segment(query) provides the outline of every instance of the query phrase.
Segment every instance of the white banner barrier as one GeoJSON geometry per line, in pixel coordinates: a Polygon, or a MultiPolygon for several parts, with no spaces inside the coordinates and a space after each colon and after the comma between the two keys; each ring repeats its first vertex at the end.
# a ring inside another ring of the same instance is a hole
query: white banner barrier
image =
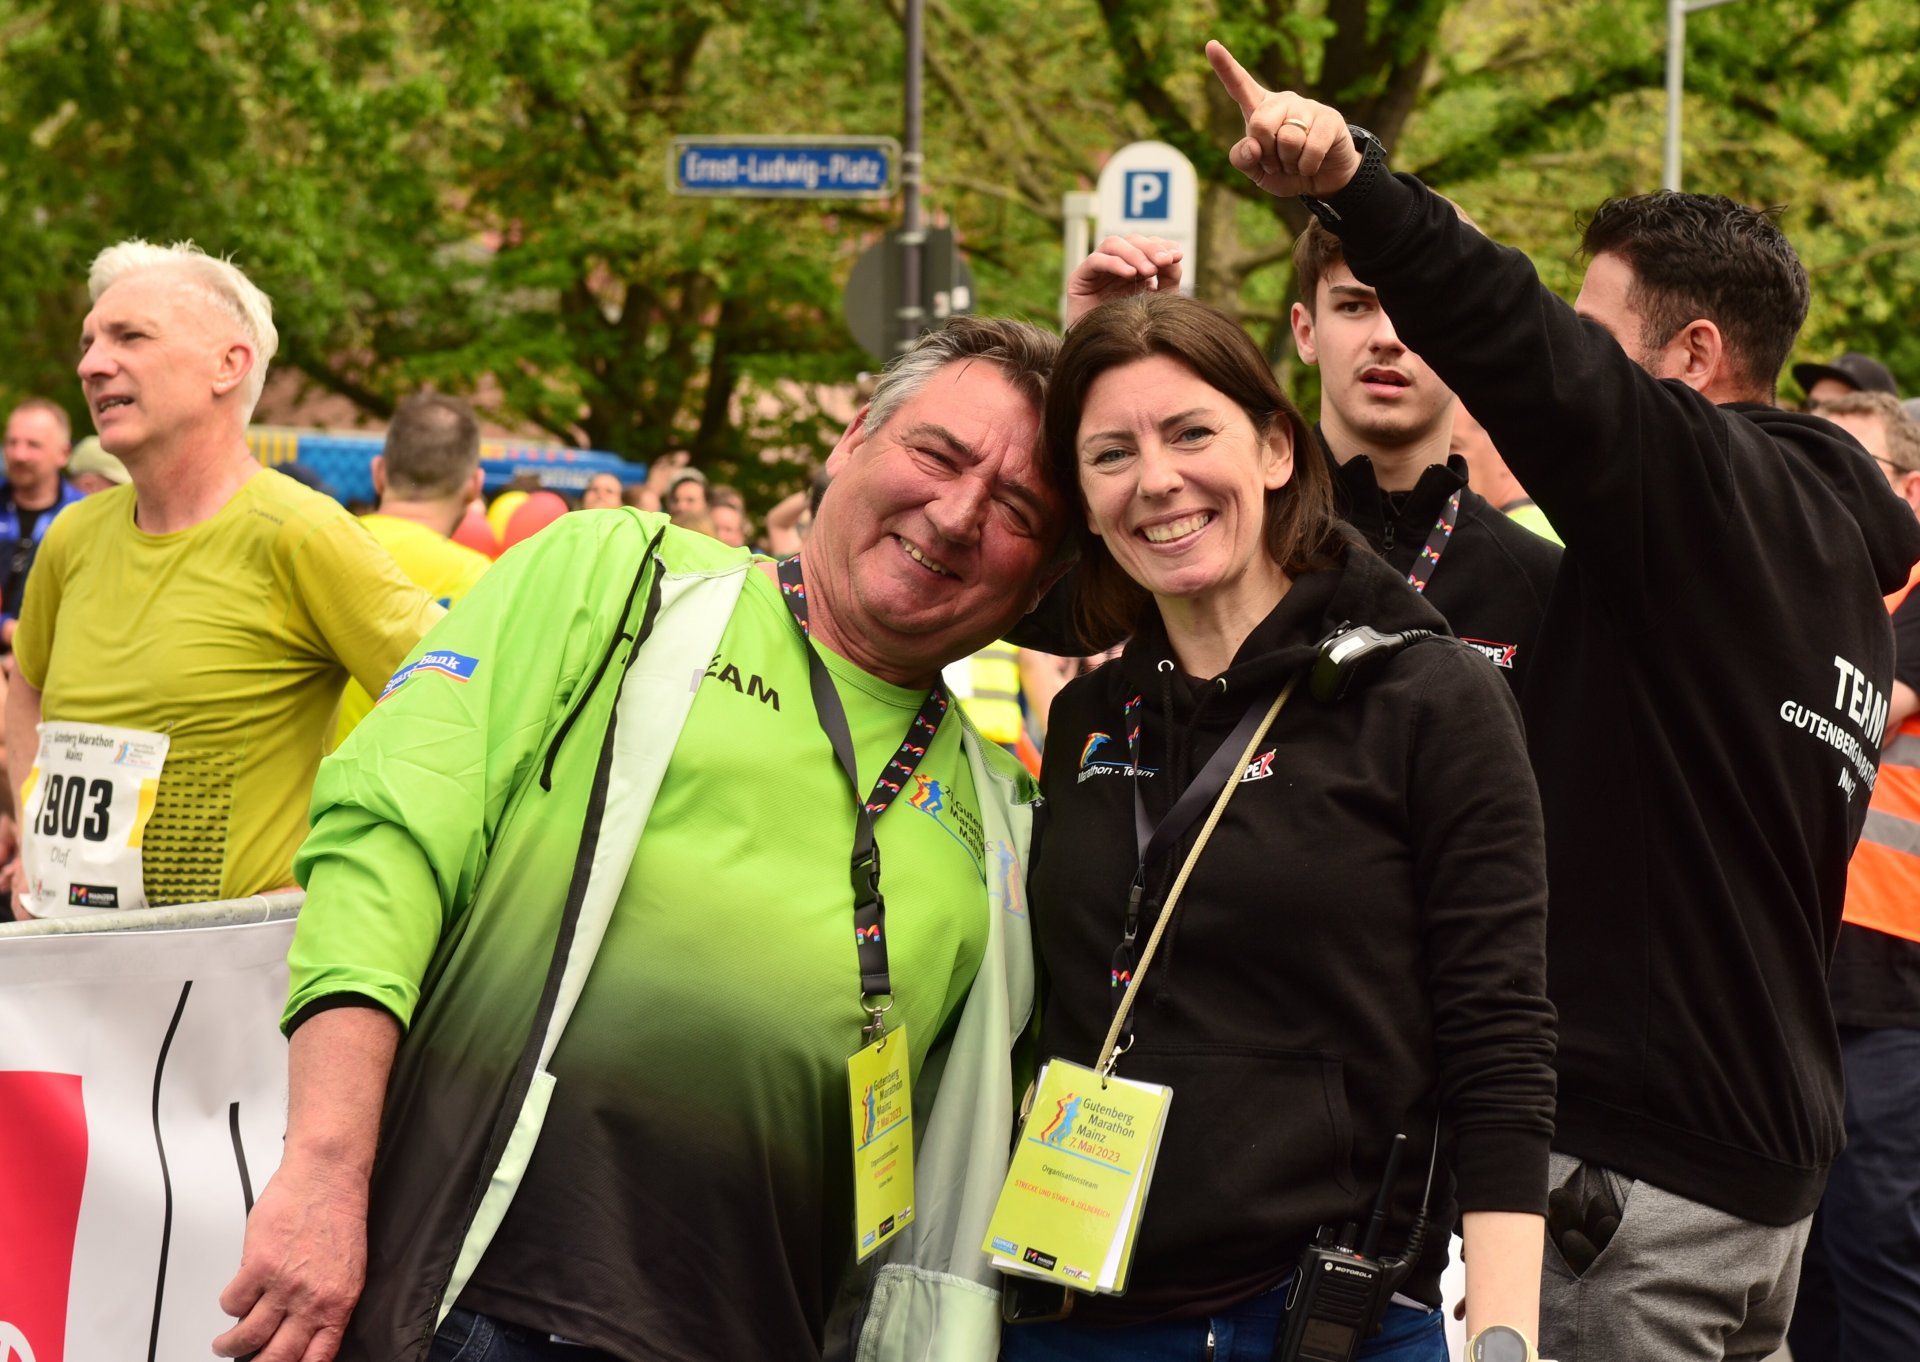
{"type": "Polygon", "coordinates": [[[240,901],[0,926],[0,1362],[161,1362],[209,1357],[211,1339],[231,1326],[216,1298],[238,1266],[246,1214],[280,1157],[286,1110],[286,1047],[276,1025],[287,993],[286,955],[301,897],[295,892],[240,901]]]}

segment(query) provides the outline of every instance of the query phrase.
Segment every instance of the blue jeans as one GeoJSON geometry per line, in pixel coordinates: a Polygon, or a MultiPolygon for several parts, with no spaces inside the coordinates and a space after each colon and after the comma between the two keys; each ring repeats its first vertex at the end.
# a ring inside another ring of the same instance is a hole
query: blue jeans
{"type": "MultiPolygon", "coordinates": [[[[1077,1327],[1069,1320],[1057,1323],[1005,1326],[1002,1335],[1000,1362],[1200,1362],[1269,1362],[1284,1323],[1286,1290],[1276,1289],[1212,1317],[1117,1329],[1077,1327]]],[[[1387,1308],[1382,1331],[1363,1344],[1357,1356],[1372,1362],[1449,1362],[1442,1313],[1395,1304],[1387,1308]]]]}
{"type": "Polygon", "coordinates": [[[1907,1362],[1920,1357],[1920,1030],[1903,1028],[1867,1029],[1840,1027],[1846,1087],[1844,1113],[1847,1144],[1835,1163],[1804,1255],[1797,1306],[1787,1337],[1797,1362],[1907,1362]]]}
{"type": "Polygon", "coordinates": [[[618,1362],[610,1355],[594,1349],[551,1341],[547,1333],[525,1328],[457,1307],[451,1311],[436,1334],[428,1355],[428,1362],[618,1362]]]}

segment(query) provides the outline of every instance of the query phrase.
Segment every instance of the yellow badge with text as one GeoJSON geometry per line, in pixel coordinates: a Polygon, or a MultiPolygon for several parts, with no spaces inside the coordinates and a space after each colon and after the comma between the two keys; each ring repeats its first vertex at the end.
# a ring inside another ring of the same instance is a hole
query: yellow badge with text
{"type": "Polygon", "coordinates": [[[914,1217],[913,1141],[909,1055],[905,1029],[898,1026],[848,1060],[854,1156],[855,1206],[855,1234],[858,1260],[864,1260],[907,1225],[914,1217]]]}
{"type": "Polygon", "coordinates": [[[1085,1293],[1122,1294],[1171,1099],[1171,1088],[1108,1075],[1056,1058],[1044,1066],[982,1248],[1003,1272],[1045,1278],[1085,1293]]]}

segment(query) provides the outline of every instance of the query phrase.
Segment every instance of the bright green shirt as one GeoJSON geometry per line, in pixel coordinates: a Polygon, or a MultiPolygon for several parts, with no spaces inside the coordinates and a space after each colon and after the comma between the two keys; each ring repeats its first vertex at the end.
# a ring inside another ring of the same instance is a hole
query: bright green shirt
{"type": "MultiPolygon", "coordinates": [[[[463,1298],[471,1307],[620,1352],[663,1338],[698,1338],[702,1320],[664,1322],[709,1293],[678,1274],[726,1273],[743,1282],[791,1281],[792,1293],[749,1302],[760,1355],[804,1355],[817,1335],[852,1241],[847,1059],[862,1042],[849,860],[854,830],[853,795],[816,719],[801,640],[773,582],[754,570],[695,699],[586,990],[550,1066],[558,1082],[539,1145],[511,1211],[463,1298]],[[634,1322],[607,1335],[592,1322],[634,1322]],[[700,1226],[696,1245],[673,1228],[700,1226]]],[[[916,1075],[974,979],[988,934],[982,831],[957,715],[947,715],[912,780],[877,822],[894,1001],[889,1026],[905,1025],[916,1075]]],[[[925,696],[878,680],[823,649],[855,738],[863,798],[899,747],[925,696]]]]}
{"type": "MultiPolygon", "coordinates": [[[[624,1355],[678,1343],[716,1355],[797,1356],[810,1353],[852,1245],[851,1128],[845,1061],[862,1043],[850,868],[855,800],[812,708],[803,644],[771,578],[752,569],[712,660],[686,678],[696,692],[581,998],[551,1060],[552,1100],[524,1182],[462,1302],[624,1355]],[[710,1317],[716,1282],[756,1282],[720,1325],[710,1317]]],[[[629,582],[603,568],[604,541],[624,524],[612,514],[570,517],[494,567],[436,630],[383,703],[325,765],[314,797],[315,831],[299,857],[310,895],[292,950],[289,1021],[316,998],[344,989],[375,999],[446,1046],[451,1075],[508,1061],[471,1037],[535,992],[552,948],[550,911],[511,912],[565,895],[580,843],[581,774],[591,770],[597,736],[574,730],[547,789],[540,783],[554,738],[603,660],[606,626],[629,582]],[[468,908],[478,897],[496,906],[478,924],[468,908]],[[495,839],[511,807],[515,837],[495,839]]],[[[877,822],[894,999],[889,1025],[905,1026],[916,1079],[971,988],[990,933],[988,902],[981,822],[958,713],[948,714],[910,783],[877,822]]],[[[863,796],[905,736],[922,700],[823,652],[855,734],[863,796]]],[[[662,555],[694,569],[718,547],[671,530],[662,555]]],[[[645,727],[622,723],[615,749],[649,741],[645,727]]]]}

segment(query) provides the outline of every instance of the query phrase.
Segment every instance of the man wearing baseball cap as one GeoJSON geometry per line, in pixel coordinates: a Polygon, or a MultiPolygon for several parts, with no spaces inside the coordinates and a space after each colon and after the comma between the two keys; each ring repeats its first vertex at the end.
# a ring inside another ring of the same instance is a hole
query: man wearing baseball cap
{"type": "Polygon", "coordinates": [[[1863,391],[1879,391],[1898,396],[1897,384],[1890,370],[1883,363],[1857,352],[1847,352],[1825,365],[1803,363],[1792,367],[1792,376],[1807,395],[1807,410],[1817,410],[1821,403],[1847,393],[1863,391]]]}

